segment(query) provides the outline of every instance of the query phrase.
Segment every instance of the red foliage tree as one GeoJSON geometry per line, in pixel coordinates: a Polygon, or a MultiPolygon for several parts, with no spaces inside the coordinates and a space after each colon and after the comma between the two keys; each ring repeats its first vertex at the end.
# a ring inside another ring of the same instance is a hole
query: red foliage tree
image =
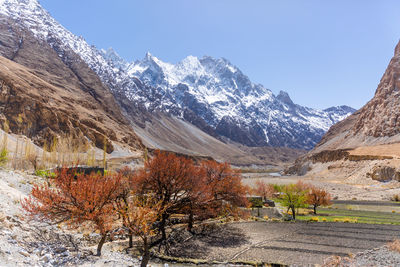
{"type": "Polygon", "coordinates": [[[203,161],[200,166],[204,180],[202,180],[205,189],[208,190],[205,205],[199,205],[207,207],[202,213],[206,212],[210,217],[223,214],[236,216],[240,213],[238,207],[248,206],[246,195],[249,189],[241,183],[241,174],[237,171],[233,170],[229,164],[225,163],[219,163],[211,160],[209,161],[203,161]]]}
{"type": "Polygon", "coordinates": [[[264,181],[260,180],[257,180],[255,185],[256,185],[254,192],[258,195],[262,197],[264,201],[268,199],[266,198],[272,197],[275,192],[273,185],[269,184],[264,181]]]}
{"type": "MultiPolygon", "coordinates": [[[[121,178],[121,186],[120,186],[114,201],[115,208],[118,212],[121,217],[123,224],[127,219],[123,217],[126,216],[126,213],[120,211],[127,208],[129,204],[129,201],[137,187],[135,183],[136,179],[135,180],[136,175],[135,171],[129,168],[130,167],[125,167],[119,171],[121,178]]],[[[129,235],[129,248],[133,248],[133,233],[128,227],[129,235]]]]}
{"type": "Polygon", "coordinates": [[[75,175],[63,168],[49,184],[38,185],[34,185],[30,196],[24,199],[22,203],[23,208],[30,216],[39,218],[44,221],[49,221],[55,223],[65,223],[72,228],[78,227],[85,222],[89,222],[94,228],[100,232],[101,238],[97,248],[97,255],[101,256],[101,250],[115,218],[115,211],[112,204],[116,197],[121,185],[121,175],[114,175],[102,176],[101,174],[81,175],[75,175]]]}
{"type": "Polygon", "coordinates": [[[143,170],[139,171],[136,180],[138,188],[138,193],[144,195],[149,194],[154,195],[156,201],[161,203],[161,208],[160,220],[158,225],[159,231],[162,235],[161,240],[166,240],[166,228],[167,222],[171,215],[174,214],[181,213],[187,206],[190,201],[193,190],[196,185],[195,168],[192,161],[184,157],[180,157],[172,153],[156,151],[154,157],[146,162],[143,170]]]}
{"type": "Polygon", "coordinates": [[[120,202],[119,206],[118,211],[122,216],[123,220],[123,225],[128,228],[130,232],[137,236],[139,236],[143,243],[143,249],[142,256],[141,267],[146,267],[150,258],[150,248],[151,246],[149,238],[154,234],[154,224],[158,219],[160,214],[162,214],[164,208],[163,207],[162,202],[156,202],[152,196],[139,197],[133,196],[128,199],[128,201],[120,202]]]}
{"type": "Polygon", "coordinates": [[[331,197],[329,193],[323,189],[317,187],[311,186],[309,191],[308,191],[306,203],[312,205],[314,210],[314,214],[317,214],[317,207],[331,205],[331,197]]]}

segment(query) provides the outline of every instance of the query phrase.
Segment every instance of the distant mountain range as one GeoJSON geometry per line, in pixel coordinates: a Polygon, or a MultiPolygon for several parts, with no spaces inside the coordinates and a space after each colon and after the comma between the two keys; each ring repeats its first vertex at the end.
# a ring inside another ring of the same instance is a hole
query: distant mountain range
{"type": "MultiPolygon", "coordinates": [[[[249,146],[281,146],[305,149],[311,149],[331,125],[343,119],[355,111],[354,109],[346,106],[333,107],[325,110],[317,110],[294,104],[287,93],[282,91],[276,97],[270,90],[259,84],[255,84],[235,66],[225,59],[217,59],[207,56],[200,58],[189,56],[175,65],[166,63],[147,53],[143,60],[128,63],[117,55],[113,49],[101,51],[103,56],[116,72],[124,74],[126,81],[130,78],[138,78],[148,86],[155,88],[159,96],[157,102],[152,95],[146,95],[146,91],[137,92],[142,88],[124,88],[125,95],[132,101],[139,101],[145,104],[147,110],[161,110],[185,118],[185,111],[189,111],[206,123],[208,127],[203,129],[212,135],[226,137],[233,141],[249,146]]],[[[190,122],[195,123],[196,119],[190,122]]]]}
{"type": "Polygon", "coordinates": [[[4,41],[0,45],[9,52],[1,54],[7,58],[16,61],[18,50],[25,45],[24,40],[25,32],[54,51],[49,54],[42,54],[47,58],[56,55],[64,64],[70,68],[87,93],[97,101],[99,88],[92,84],[85,83],[86,76],[73,66],[78,60],[87,65],[99,78],[104,86],[105,94],[111,93],[120,110],[114,112],[120,112],[130,122],[131,127],[149,147],[171,150],[183,153],[215,154],[218,159],[218,150],[225,150],[224,155],[232,154],[239,158],[246,154],[237,151],[237,146],[261,147],[265,146],[284,147],[300,149],[312,149],[328,129],[332,125],[345,118],[355,111],[352,107],[341,106],[320,110],[304,107],[293,103],[288,94],[282,91],[276,95],[262,85],[255,84],[235,66],[225,59],[217,59],[207,56],[200,58],[190,56],[176,64],[165,63],[149,53],[141,60],[134,62],[128,62],[123,59],[112,49],[100,50],[90,45],[81,37],[77,37],[62,26],[35,0],[0,0],[0,13],[2,20],[4,35],[12,28],[14,38],[13,43],[4,41]],[[216,144],[206,149],[206,144],[216,144]]]}

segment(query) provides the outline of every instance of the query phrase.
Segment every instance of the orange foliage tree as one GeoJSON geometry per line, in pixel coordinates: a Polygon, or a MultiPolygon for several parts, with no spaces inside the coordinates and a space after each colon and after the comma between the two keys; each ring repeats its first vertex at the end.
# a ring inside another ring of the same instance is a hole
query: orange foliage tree
{"type": "Polygon", "coordinates": [[[143,248],[142,256],[141,267],[146,267],[150,258],[150,248],[151,246],[149,238],[155,234],[154,227],[155,222],[158,220],[160,214],[162,214],[164,207],[162,206],[162,202],[156,202],[154,197],[150,196],[140,197],[136,197],[134,196],[129,199],[127,203],[120,203],[123,204],[119,206],[118,212],[122,215],[123,221],[123,225],[129,229],[131,233],[137,236],[142,240],[143,244],[142,248],[143,248]]]}
{"type": "Polygon", "coordinates": [[[308,191],[306,203],[312,205],[314,210],[314,214],[317,214],[317,207],[331,205],[331,197],[329,193],[323,189],[317,187],[311,186],[309,191],[308,191]]]}
{"type": "Polygon", "coordinates": [[[166,228],[167,222],[172,214],[179,214],[185,209],[190,201],[191,193],[196,185],[195,168],[192,160],[182,157],[180,157],[172,153],[156,151],[153,158],[145,162],[143,170],[139,171],[136,179],[136,183],[138,187],[137,193],[144,195],[149,194],[154,195],[156,201],[161,203],[161,211],[158,225],[158,229],[162,236],[161,240],[166,240],[166,228]]]}
{"type": "Polygon", "coordinates": [[[249,189],[241,183],[241,174],[238,172],[232,169],[230,165],[226,163],[219,163],[211,160],[201,162],[200,167],[204,179],[203,181],[205,190],[209,190],[206,195],[208,199],[205,201],[204,205],[197,205],[204,208],[202,212],[207,214],[210,217],[223,214],[236,216],[240,213],[238,207],[243,207],[248,205],[246,195],[249,189]]]}
{"type": "Polygon", "coordinates": [[[116,214],[112,204],[115,198],[121,184],[121,179],[120,175],[109,175],[104,177],[100,174],[83,175],[75,175],[63,168],[50,183],[46,183],[42,185],[34,185],[30,196],[26,198],[22,201],[22,207],[30,216],[39,218],[44,221],[50,221],[57,224],[64,223],[73,228],[79,227],[82,223],[87,222],[100,232],[101,238],[97,248],[97,255],[100,256],[102,247],[110,230],[116,214]]]}
{"type": "MultiPolygon", "coordinates": [[[[120,211],[128,208],[129,200],[137,187],[135,184],[135,180],[136,174],[133,170],[128,167],[125,167],[119,171],[121,178],[121,185],[114,200],[115,209],[121,217],[123,223],[125,222],[126,218],[123,217],[128,213],[120,211]]],[[[128,227],[129,235],[129,248],[133,247],[133,233],[128,227]]]]}
{"type": "Polygon", "coordinates": [[[266,198],[272,197],[275,192],[274,188],[272,184],[269,184],[264,181],[260,180],[257,180],[255,185],[256,185],[254,192],[258,195],[262,197],[265,202],[268,199],[266,198]]]}

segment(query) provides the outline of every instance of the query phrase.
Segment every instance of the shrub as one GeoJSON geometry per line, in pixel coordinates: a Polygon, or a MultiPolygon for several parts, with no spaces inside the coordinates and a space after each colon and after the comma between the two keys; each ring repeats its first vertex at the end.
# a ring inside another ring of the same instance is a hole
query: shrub
{"type": "Polygon", "coordinates": [[[0,166],[4,166],[7,163],[8,159],[8,150],[4,147],[3,147],[0,152],[0,166]]]}
{"type": "Polygon", "coordinates": [[[262,217],[266,220],[269,220],[269,217],[267,216],[262,217]]]}
{"type": "Polygon", "coordinates": [[[394,240],[393,242],[387,244],[388,249],[396,252],[400,253],[400,240],[396,239],[398,240],[394,240]]]}
{"type": "Polygon", "coordinates": [[[323,223],[324,222],[327,222],[327,219],[326,218],[322,218],[323,223]]]}
{"type": "Polygon", "coordinates": [[[319,222],[319,218],[317,217],[312,217],[310,220],[310,221],[315,222],[319,222]]]}
{"type": "Polygon", "coordinates": [[[348,223],[352,222],[351,221],[350,218],[345,218],[344,217],[343,222],[348,223]]]}
{"type": "Polygon", "coordinates": [[[56,176],[56,174],[55,173],[48,170],[36,170],[34,174],[37,176],[45,178],[55,178],[56,176]]]}
{"type": "Polygon", "coordinates": [[[397,211],[393,210],[392,209],[392,213],[395,213],[397,211]]]}
{"type": "Polygon", "coordinates": [[[390,200],[392,201],[399,202],[400,202],[400,195],[396,194],[392,196],[390,200]]]}
{"type": "Polygon", "coordinates": [[[334,222],[340,222],[342,221],[338,218],[334,218],[334,222]]]}

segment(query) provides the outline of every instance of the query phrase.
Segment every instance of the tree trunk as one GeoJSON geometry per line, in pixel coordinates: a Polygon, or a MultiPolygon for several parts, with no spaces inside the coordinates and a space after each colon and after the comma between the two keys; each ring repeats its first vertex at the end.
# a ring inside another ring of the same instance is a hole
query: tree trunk
{"type": "Polygon", "coordinates": [[[143,239],[143,254],[141,264],[140,266],[142,267],[146,267],[149,261],[150,257],[148,242],[147,237],[146,237],[144,238],[143,239]]]}
{"type": "Polygon", "coordinates": [[[129,248],[132,248],[133,246],[133,234],[131,230],[129,230],[129,248]]]}
{"type": "Polygon", "coordinates": [[[317,213],[316,208],[317,210],[317,206],[315,205],[314,205],[314,212],[315,216],[317,213]]]}
{"type": "Polygon", "coordinates": [[[162,235],[161,240],[166,240],[166,229],[165,231],[167,217],[164,213],[162,216],[162,218],[160,223],[160,227],[159,228],[162,235]]]}
{"type": "Polygon", "coordinates": [[[192,233],[194,218],[193,211],[194,210],[190,209],[188,221],[188,230],[191,234],[192,233]]]}
{"type": "Polygon", "coordinates": [[[97,254],[95,255],[100,256],[101,256],[101,251],[102,247],[105,242],[107,235],[108,234],[103,234],[97,248],[97,254]]]}
{"type": "Polygon", "coordinates": [[[295,221],[296,217],[296,214],[295,207],[293,206],[291,207],[292,211],[293,218],[295,221]]]}

